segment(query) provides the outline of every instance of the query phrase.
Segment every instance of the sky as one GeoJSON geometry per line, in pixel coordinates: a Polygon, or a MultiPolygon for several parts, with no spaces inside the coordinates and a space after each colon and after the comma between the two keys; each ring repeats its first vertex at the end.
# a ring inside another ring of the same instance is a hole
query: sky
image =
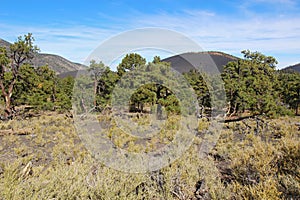
{"type": "MultiPolygon", "coordinates": [[[[36,1],[32,0],[20,1],[13,1],[3,0],[0,4],[0,38],[12,42],[16,41],[17,37],[32,32],[36,44],[40,49],[42,53],[50,53],[60,55],[72,61],[84,63],[91,53],[104,42],[117,35],[131,30],[145,28],[160,28],[178,32],[194,41],[205,51],[222,51],[242,58],[241,50],[247,49],[260,52],[266,55],[275,57],[278,62],[278,69],[300,62],[300,1],[292,0],[249,0],[245,1],[229,0],[181,0],[142,0],[136,1],[130,0],[120,1],[116,0],[104,1],[72,1],[66,0],[36,1]]],[[[162,52],[156,52],[162,57],[168,56],[162,52]]]]}

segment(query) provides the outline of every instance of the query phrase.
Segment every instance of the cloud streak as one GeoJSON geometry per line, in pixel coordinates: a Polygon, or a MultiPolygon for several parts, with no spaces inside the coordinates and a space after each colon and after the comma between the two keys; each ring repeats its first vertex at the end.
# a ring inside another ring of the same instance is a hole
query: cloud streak
{"type": "Polygon", "coordinates": [[[225,51],[239,56],[240,51],[244,49],[256,50],[266,54],[277,55],[279,62],[279,67],[283,67],[289,64],[299,62],[300,52],[300,16],[290,17],[275,16],[272,18],[268,18],[256,16],[252,18],[247,17],[233,18],[215,14],[216,13],[207,14],[207,12],[197,11],[194,10],[189,12],[185,11],[189,14],[171,15],[156,15],[139,17],[138,21],[140,26],[147,26],[162,27],[179,31],[190,37],[196,41],[206,50],[216,50],[225,51]],[[286,56],[287,54],[298,55],[293,59],[286,56]],[[282,52],[283,56],[279,56],[282,52]]]}
{"type": "Polygon", "coordinates": [[[0,36],[4,39],[10,42],[14,42],[18,36],[23,35],[28,33],[32,33],[35,39],[35,43],[40,49],[42,53],[50,53],[60,55],[64,57],[73,61],[83,63],[88,56],[99,44],[99,43],[112,35],[117,33],[119,30],[97,28],[86,26],[60,27],[53,28],[49,27],[38,27],[34,26],[30,27],[17,25],[15,26],[0,24],[0,28],[4,33],[0,36]]]}
{"type": "MultiPolygon", "coordinates": [[[[284,15],[273,13],[272,18],[268,14],[254,15],[242,14],[235,17],[229,15],[219,14],[215,11],[196,9],[185,9],[180,12],[172,13],[164,12],[156,14],[145,14],[137,11],[134,16],[126,18],[127,20],[121,19],[122,23],[115,22],[110,25],[106,24],[105,27],[100,27],[88,25],[78,25],[40,26],[9,25],[0,23],[0,28],[2,32],[1,38],[5,39],[11,42],[15,41],[17,36],[31,32],[36,39],[36,43],[40,48],[42,52],[58,54],[63,56],[73,61],[83,63],[89,55],[100,43],[121,32],[136,28],[153,27],[164,28],[180,32],[194,40],[205,50],[213,50],[224,51],[231,54],[240,56],[240,51],[244,49],[256,50],[268,55],[276,56],[279,62],[279,68],[300,62],[300,15],[293,13],[288,15],[284,15]]],[[[293,0],[275,0],[278,5],[282,4],[286,6],[296,5],[293,0]]],[[[250,0],[259,4],[267,3],[274,4],[274,1],[266,0],[250,0]]],[[[250,12],[252,11],[245,4],[244,7],[236,6],[236,9],[246,9],[250,12]]]]}

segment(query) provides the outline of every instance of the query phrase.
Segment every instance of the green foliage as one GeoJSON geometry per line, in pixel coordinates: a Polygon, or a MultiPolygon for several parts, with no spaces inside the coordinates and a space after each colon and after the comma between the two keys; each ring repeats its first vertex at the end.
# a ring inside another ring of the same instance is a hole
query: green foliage
{"type": "Polygon", "coordinates": [[[94,89],[94,82],[91,77],[89,73],[87,71],[83,71],[78,74],[77,73],[76,79],[74,83],[73,96],[72,100],[74,105],[73,106],[73,110],[79,114],[80,113],[86,113],[95,108],[94,102],[95,98],[94,89]]]}
{"type": "Polygon", "coordinates": [[[34,39],[31,34],[23,36],[25,38],[19,37],[16,43],[11,45],[9,51],[4,48],[0,48],[0,61],[1,67],[0,80],[1,92],[5,105],[6,116],[11,117],[15,106],[27,105],[32,106],[37,110],[71,110],[71,102],[73,81],[69,78],[65,79],[59,79],[54,71],[47,66],[42,66],[34,68],[28,63],[34,56],[38,49],[33,43],[34,39]]]}
{"type": "Polygon", "coordinates": [[[24,38],[20,36],[16,42],[10,46],[9,52],[3,48],[0,49],[0,82],[1,94],[5,103],[5,107],[4,109],[5,113],[5,117],[11,118],[13,116],[12,99],[13,91],[16,83],[19,79],[19,72],[22,65],[27,63],[33,58],[34,54],[38,51],[37,47],[33,45],[34,38],[33,38],[31,33],[26,34],[28,35],[24,35],[24,38]]]}
{"type": "Polygon", "coordinates": [[[55,105],[57,110],[66,111],[68,111],[72,109],[72,98],[73,94],[74,78],[69,76],[62,79],[57,79],[58,83],[57,81],[55,100],[55,105]]]}
{"type": "Polygon", "coordinates": [[[156,85],[154,84],[146,84],[137,89],[137,91],[131,96],[130,101],[130,105],[131,103],[130,110],[133,111],[138,111],[142,112],[144,111],[144,107],[147,103],[149,107],[150,106],[154,105],[156,102],[156,85]]]}
{"type": "Polygon", "coordinates": [[[248,50],[246,51],[242,51],[245,59],[241,59],[237,61],[229,63],[224,67],[224,71],[222,75],[224,82],[225,82],[226,94],[228,101],[228,115],[241,114],[247,110],[254,114],[265,114],[271,116],[275,114],[279,103],[278,98],[278,93],[275,89],[275,85],[277,80],[275,74],[275,66],[277,62],[274,57],[266,56],[258,52],[251,52],[248,50]]]}
{"type": "Polygon", "coordinates": [[[97,98],[97,105],[102,109],[110,105],[110,103],[112,92],[115,86],[115,85],[119,79],[119,77],[117,73],[110,70],[109,67],[106,67],[100,78],[98,82],[98,94],[96,98],[97,98]]]}
{"type": "Polygon", "coordinates": [[[37,87],[33,88],[34,92],[32,96],[28,96],[28,103],[35,106],[39,109],[46,109],[44,110],[54,109],[54,105],[56,92],[56,80],[55,72],[51,70],[46,66],[41,66],[36,69],[36,74],[38,78],[37,87]]]}
{"type": "Polygon", "coordinates": [[[136,53],[129,53],[131,54],[127,54],[122,60],[118,67],[117,66],[118,75],[121,76],[127,71],[133,70],[140,67],[140,66],[144,66],[146,63],[146,59],[144,58],[140,55],[136,53]]]}
{"type": "Polygon", "coordinates": [[[13,105],[16,106],[25,105],[29,105],[34,107],[38,110],[71,110],[71,104],[73,85],[74,81],[72,77],[67,77],[63,79],[59,79],[56,75],[54,71],[50,70],[47,66],[43,66],[35,68],[29,65],[24,65],[20,68],[19,77],[20,77],[15,86],[14,91],[13,100],[14,98],[13,105]]]}
{"type": "Polygon", "coordinates": [[[205,107],[211,107],[210,94],[209,89],[204,79],[203,80],[204,73],[199,72],[199,71],[194,70],[187,73],[184,73],[185,78],[187,79],[190,85],[191,85],[195,92],[196,93],[199,104],[199,105],[203,105],[205,107]]]}
{"type": "Polygon", "coordinates": [[[152,63],[157,64],[161,62],[161,58],[158,56],[154,56],[152,63]]]}
{"type": "MultiPolygon", "coordinates": [[[[22,63],[27,62],[34,57],[34,55],[39,49],[38,50],[37,46],[33,45],[34,39],[31,32],[26,35],[23,36],[25,37],[19,36],[17,40],[17,41],[10,46],[10,52],[13,56],[13,61],[16,66],[16,67],[20,67],[22,63]]],[[[14,68],[13,66],[10,67],[14,68]]]]}
{"type": "MultiPolygon", "coordinates": [[[[226,95],[228,104],[227,111],[228,116],[237,115],[250,112],[252,115],[261,114],[271,116],[291,114],[287,107],[293,109],[297,115],[300,100],[299,85],[300,79],[298,73],[288,73],[284,72],[276,73],[275,69],[276,61],[273,57],[265,56],[258,52],[243,51],[244,58],[226,65],[222,74],[222,78],[225,84],[226,95]]],[[[89,69],[87,71],[89,78],[78,77],[77,86],[79,86],[78,96],[77,106],[81,111],[86,110],[82,107],[85,103],[90,110],[93,107],[101,110],[110,105],[112,93],[116,85],[122,78],[126,74],[140,70],[144,70],[144,75],[140,74],[140,79],[148,73],[153,73],[154,67],[160,70],[156,72],[158,76],[167,76],[170,72],[170,64],[161,61],[158,56],[154,57],[154,62],[146,64],[145,59],[138,54],[133,53],[126,55],[118,67],[118,72],[113,72],[101,62],[91,61],[89,69]],[[86,103],[82,102],[79,96],[88,94],[81,92],[88,89],[93,90],[91,98],[94,102],[89,106],[90,97],[86,97],[86,103]]],[[[71,77],[60,79],[56,77],[55,73],[45,66],[40,67],[35,69],[29,65],[22,64],[18,69],[18,78],[14,86],[11,104],[13,106],[25,105],[25,104],[33,106],[37,109],[50,110],[67,110],[71,109],[72,88],[74,81],[71,77]]],[[[153,84],[140,82],[142,83],[132,95],[129,102],[131,111],[143,111],[159,104],[165,107],[166,112],[175,113],[180,113],[179,102],[174,92],[165,86],[158,83],[153,84]]],[[[221,105],[223,99],[222,94],[224,84],[219,81],[217,76],[211,75],[197,71],[192,71],[183,74],[197,96],[199,106],[205,108],[224,109],[225,105],[221,105]],[[215,105],[210,105],[213,101],[215,105]]],[[[11,49],[31,58],[34,48],[31,41],[24,42],[20,39],[19,46],[15,44],[11,49]],[[26,44],[30,46],[22,48],[26,44]],[[33,48],[31,52],[27,48],[33,48]]],[[[8,88],[15,75],[10,69],[2,75],[3,83],[4,88],[8,88]]],[[[8,54],[4,48],[1,48],[1,63],[5,65],[9,64],[8,54]]],[[[133,77],[130,84],[136,84],[133,77]]],[[[153,81],[157,83],[157,78],[153,76],[153,81]]]]}
{"type": "Polygon", "coordinates": [[[169,94],[164,98],[160,98],[158,101],[158,103],[165,107],[167,112],[168,113],[179,114],[181,113],[179,103],[177,97],[173,94],[169,94]]]}
{"type": "Polygon", "coordinates": [[[278,72],[278,79],[279,81],[277,86],[277,90],[280,91],[280,97],[285,105],[287,105],[294,110],[296,115],[298,115],[298,109],[300,102],[300,74],[296,72],[286,72],[282,71],[284,72],[278,72]]]}
{"type": "MultiPolygon", "coordinates": [[[[138,63],[134,64],[135,70],[124,72],[122,77],[120,77],[120,82],[117,84],[122,88],[127,88],[126,93],[120,91],[118,86],[115,92],[117,96],[116,98],[118,105],[122,105],[123,103],[128,101],[125,99],[130,99],[130,110],[143,112],[145,107],[148,107],[148,111],[150,106],[156,106],[157,110],[157,114],[162,112],[161,107],[164,106],[167,113],[180,113],[183,106],[180,109],[179,101],[175,95],[176,89],[178,93],[177,96],[181,91],[181,99],[191,99],[184,94],[181,87],[185,86],[187,90],[186,93],[190,92],[187,85],[183,81],[185,81],[183,77],[177,77],[181,76],[172,71],[169,63],[159,61],[159,57],[154,60],[155,63],[149,63],[145,65],[142,65],[138,63]],[[182,83],[178,83],[181,79],[182,83]]],[[[125,65],[124,63],[126,59],[121,62],[125,65]]],[[[142,58],[137,60],[143,60],[142,58]]],[[[140,57],[136,55],[136,53],[135,56],[140,57]]]]}
{"type": "Polygon", "coordinates": [[[94,84],[94,106],[97,107],[97,101],[96,97],[98,92],[98,83],[101,78],[101,76],[105,70],[106,68],[104,64],[101,61],[98,63],[97,64],[95,60],[91,60],[93,61],[90,61],[90,65],[87,71],[89,72],[92,80],[93,80],[94,84]]]}
{"type": "MultiPolygon", "coordinates": [[[[9,55],[8,57],[7,51],[5,47],[0,47],[0,65],[3,66],[8,66],[10,60],[9,59],[9,55]]],[[[1,70],[5,69],[2,67],[1,67],[1,70]]],[[[3,71],[1,71],[1,73],[2,75],[3,71]]]]}

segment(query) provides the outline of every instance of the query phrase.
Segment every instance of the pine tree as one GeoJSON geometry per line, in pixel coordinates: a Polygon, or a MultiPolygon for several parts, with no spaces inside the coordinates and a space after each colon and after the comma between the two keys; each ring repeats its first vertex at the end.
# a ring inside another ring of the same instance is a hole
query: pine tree
{"type": "Polygon", "coordinates": [[[248,110],[252,114],[261,114],[272,115],[276,114],[277,107],[279,102],[278,93],[275,89],[275,86],[277,81],[275,73],[275,68],[277,63],[276,59],[270,56],[266,56],[258,52],[251,52],[247,50],[242,52],[244,55],[244,59],[243,59],[229,63],[224,67],[224,71],[222,75],[223,79],[225,83],[226,93],[228,101],[228,110],[227,114],[230,115],[241,114],[248,110]]]}
{"type": "Polygon", "coordinates": [[[286,71],[288,72],[278,72],[278,77],[279,83],[277,89],[279,91],[280,97],[285,105],[287,105],[292,109],[294,110],[295,114],[295,115],[299,115],[298,110],[300,102],[300,74],[296,72],[292,72],[286,71]]]}
{"type": "Polygon", "coordinates": [[[24,35],[24,38],[20,36],[16,42],[10,46],[9,52],[3,47],[0,48],[0,86],[2,94],[1,94],[4,100],[5,104],[5,109],[4,109],[6,117],[12,117],[13,111],[12,106],[12,99],[14,88],[16,83],[19,79],[19,72],[22,65],[27,63],[33,58],[35,53],[39,50],[37,47],[33,45],[34,38],[33,38],[31,33],[26,34],[28,35],[24,35]]]}

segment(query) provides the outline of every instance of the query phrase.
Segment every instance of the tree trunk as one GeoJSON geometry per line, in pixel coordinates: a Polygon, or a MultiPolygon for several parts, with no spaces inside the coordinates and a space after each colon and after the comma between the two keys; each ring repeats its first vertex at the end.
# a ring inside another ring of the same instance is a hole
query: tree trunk
{"type": "MultiPolygon", "coordinates": [[[[158,120],[162,120],[162,106],[161,104],[157,102],[158,103],[157,105],[157,109],[156,113],[157,117],[158,120]]],[[[162,87],[161,85],[157,85],[156,96],[157,96],[157,100],[158,102],[161,97],[160,92],[161,94],[162,87]]]]}
{"type": "Polygon", "coordinates": [[[297,117],[299,113],[298,112],[299,103],[300,99],[300,92],[299,88],[297,92],[298,100],[296,102],[295,110],[295,114],[297,117]]]}
{"type": "Polygon", "coordinates": [[[12,117],[13,111],[11,107],[11,96],[12,98],[14,84],[16,83],[16,79],[13,79],[9,86],[8,91],[5,90],[4,82],[0,81],[0,85],[2,93],[5,103],[5,110],[4,108],[5,113],[5,117],[8,118],[12,117]]]}
{"type": "Polygon", "coordinates": [[[84,112],[85,113],[89,112],[88,111],[83,98],[81,98],[81,105],[82,109],[84,112]]]}
{"type": "Polygon", "coordinates": [[[157,104],[157,111],[156,116],[157,120],[162,120],[163,116],[162,118],[162,105],[161,104],[157,104]]]}
{"type": "Polygon", "coordinates": [[[57,81],[54,81],[53,87],[52,90],[52,101],[53,103],[56,102],[56,89],[57,81]]]}
{"type": "Polygon", "coordinates": [[[94,107],[98,106],[97,105],[96,97],[97,93],[97,89],[98,83],[97,85],[97,80],[95,77],[94,86],[94,107]]]}
{"type": "Polygon", "coordinates": [[[231,101],[229,101],[227,110],[226,115],[227,116],[229,116],[231,112],[232,106],[231,105],[231,101]]]}
{"type": "Polygon", "coordinates": [[[11,97],[10,99],[9,95],[5,95],[4,100],[5,98],[5,117],[8,118],[12,116],[11,101],[11,97]]]}

